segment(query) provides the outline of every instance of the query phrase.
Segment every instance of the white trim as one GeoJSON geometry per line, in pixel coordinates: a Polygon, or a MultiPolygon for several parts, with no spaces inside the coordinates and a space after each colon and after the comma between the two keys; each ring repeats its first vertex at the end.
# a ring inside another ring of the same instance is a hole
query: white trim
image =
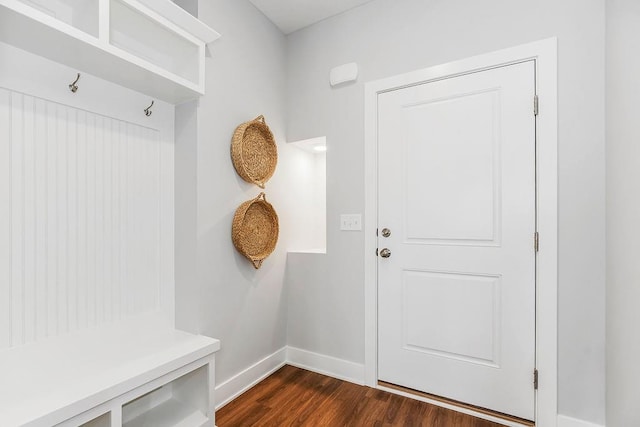
{"type": "Polygon", "coordinates": [[[365,87],[365,216],[364,220],[365,242],[364,252],[365,306],[365,385],[377,387],[377,277],[376,258],[372,255],[376,247],[377,205],[377,98],[380,93],[428,81],[474,72],[529,60],[536,60],[536,90],[540,100],[540,112],[537,118],[537,147],[538,231],[540,235],[540,251],[537,258],[536,345],[536,359],[539,372],[539,387],[536,397],[536,424],[545,427],[556,427],[557,417],[557,269],[558,218],[557,185],[558,181],[557,162],[557,38],[544,40],[465,59],[367,83],[365,87]]]}
{"type": "MultiPolygon", "coordinates": [[[[149,105],[149,96],[85,72],[81,72],[81,78],[78,84],[80,89],[72,94],[67,85],[75,79],[77,70],[0,41],[0,57],[3,65],[0,69],[0,87],[75,108],[143,126],[155,129],[166,127],[166,123],[174,120],[174,105],[155,98],[152,116],[145,116],[141,109],[149,105]]],[[[169,129],[171,137],[173,141],[173,129],[169,129]]]]}
{"type": "Polygon", "coordinates": [[[596,424],[582,420],[573,418],[566,416],[562,415],[558,415],[557,423],[557,427],[605,427],[602,425],[596,424]]]}
{"type": "Polygon", "coordinates": [[[377,385],[377,388],[384,391],[420,401],[428,403],[435,406],[441,407],[458,412],[473,416],[473,417],[493,422],[502,425],[513,427],[526,427],[529,425],[516,422],[510,421],[468,408],[462,407],[426,397],[413,394],[380,385],[377,385]]]}
{"type": "MultiPolygon", "coordinates": [[[[188,12],[173,2],[158,2],[155,0],[138,0],[138,2],[144,4],[148,10],[152,11],[157,15],[169,21],[183,31],[187,33],[203,43],[208,44],[216,40],[222,36],[219,33],[204,23],[193,16],[188,12]]],[[[173,28],[168,26],[168,28],[173,28]]]]}
{"type": "Polygon", "coordinates": [[[215,387],[216,410],[221,408],[272,374],[286,364],[287,347],[283,347],[274,353],[268,356],[251,366],[215,387]]]}
{"type": "Polygon", "coordinates": [[[287,347],[287,364],[296,367],[304,369],[360,385],[364,385],[364,365],[300,349],[293,347],[287,347]]]}

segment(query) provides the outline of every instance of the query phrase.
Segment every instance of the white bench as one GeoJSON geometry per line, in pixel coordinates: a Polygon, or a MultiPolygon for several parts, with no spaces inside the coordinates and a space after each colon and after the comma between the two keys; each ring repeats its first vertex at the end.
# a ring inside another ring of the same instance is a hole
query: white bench
{"type": "Polygon", "coordinates": [[[105,327],[90,329],[0,352],[0,423],[3,427],[18,426],[74,426],[85,425],[93,427],[138,426],[176,426],[187,427],[214,426],[214,354],[220,347],[219,340],[181,332],[162,324],[158,317],[147,317],[105,327]]]}

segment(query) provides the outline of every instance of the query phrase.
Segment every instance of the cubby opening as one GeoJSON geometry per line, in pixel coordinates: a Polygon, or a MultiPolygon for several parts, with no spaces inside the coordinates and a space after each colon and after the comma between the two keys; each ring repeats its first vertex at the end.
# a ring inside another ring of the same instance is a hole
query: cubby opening
{"type": "Polygon", "coordinates": [[[326,253],[326,234],[327,230],[326,219],[326,152],[327,148],[326,137],[318,137],[288,143],[296,149],[297,153],[292,159],[295,164],[295,186],[291,189],[297,204],[292,207],[296,230],[289,252],[317,253],[326,253]]]}
{"type": "Polygon", "coordinates": [[[105,414],[85,423],[80,426],[82,427],[111,427],[111,413],[105,413],[105,414]]]}
{"type": "Polygon", "coordinates": [[[54,18],[95,37],[98,37],[99,8],[98,4],[100,0],[19,0],[22,2],[54,18]]]}
{"type": "Polygon", "coordinates": [[[195,84],[199,84],[199,46],[159,23],[149,18],[121,0],[110,0],[110,43],[115,46],[127,52],[143,59],[195,84]]]}
{"type": "Polygon", "coordinates": [[[208,420],[208,406],[209,394],[207,386],[208,372],[208,366],[205,365],[124,405],[122,409],[122,419],[124,427],[137,427],[150,426],[159,427],[180,426],[187,427],[191,426],[198,427],[204,425],[208,420]]]}

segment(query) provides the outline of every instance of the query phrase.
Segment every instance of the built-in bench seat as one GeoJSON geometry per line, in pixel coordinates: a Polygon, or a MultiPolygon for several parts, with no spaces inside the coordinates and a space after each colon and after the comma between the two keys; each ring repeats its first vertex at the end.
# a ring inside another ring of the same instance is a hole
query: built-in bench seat
{"type": "Polygon", "coordinates": [[[214,426],[214,354],[220,347],[219,340],[178,331],[164,324],[158,317],[151,316],[104,327],[85,330],[0,352],[0,426],[52,426],[60,424],[64,426],[87,425],[94,427],[102,427],[147,425],[156,427],[165,426],[214,426]]]}

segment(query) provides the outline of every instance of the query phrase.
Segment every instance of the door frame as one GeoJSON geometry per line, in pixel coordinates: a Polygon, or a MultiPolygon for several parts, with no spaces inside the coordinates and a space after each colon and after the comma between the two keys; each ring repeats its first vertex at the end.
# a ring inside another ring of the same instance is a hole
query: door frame
{"type": "Polygon", "coordinates": [[[365,139],[364,144],[365,166],[364,170],[365,200],[364,222],[365,246],[363,255],[365,284],[365,384],[378,389],[377,354],[377,258],[372,255],[377,248],[378,164],[377,158],[378,140],[378,94],[429,82],[522,62],[533,60],[535,65],[535,85],[540,104],[539,114],[536,118],[536,156],[537,230],[540,236],[540,247],[536,261],[536,367],[539,373],[539,386],[536,393],[535,410],[536,425],[550,427],[557,425],[557,329],[558,225],[557,84],[557,38],[547,39],[464,59],[366,83],[365,88],[365,139]]]}

